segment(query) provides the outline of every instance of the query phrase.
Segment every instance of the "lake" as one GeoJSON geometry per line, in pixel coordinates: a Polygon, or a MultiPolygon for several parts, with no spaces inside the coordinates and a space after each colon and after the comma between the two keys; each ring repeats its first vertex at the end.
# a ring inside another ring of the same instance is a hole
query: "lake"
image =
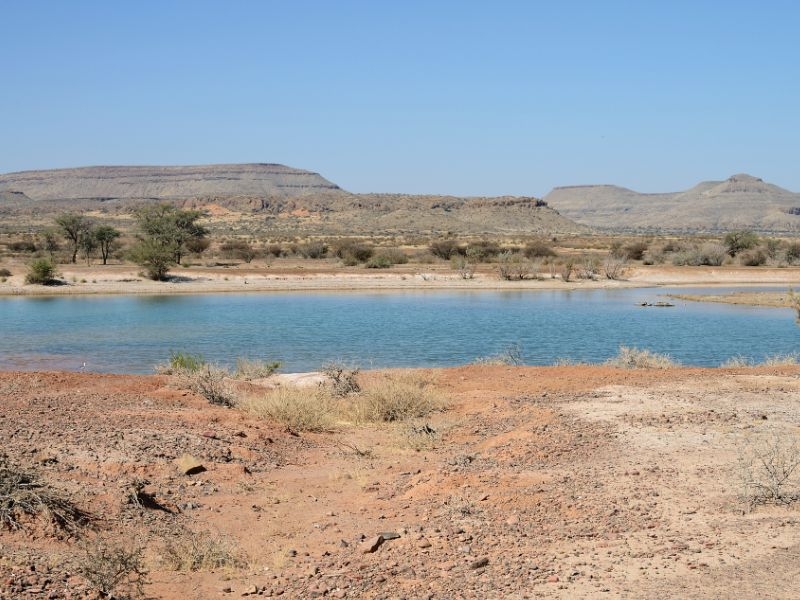
{"type": "MultiPolygon", "coordinates": [[[[209,360],[231,366],[239,356],[283,361],[283,372],[316,370],[326,361],[341,360],[361,367],[414,366],[436,367],[463,364],[519,346],[525,364],[546,365],[564,357],[579,362],[601,362],[617,354],[620,344],[665,353],[684,364],[714,366],[737,354],[757,360],[776,353],[790,353],[800,348],[800,327],[795,325],[793,310],[677,301],[675,308],[640,308],[638,302],[664,299],[662,295],[676,290],[652,289],[505,291],[426,291],[379,293],[297,293],[194,295],[190,296],[16,297],[0,298],[0,369],[65,369],[99,372],[152,373],[154,364],[165,361],[173,350],[199,353],[209,360]]],[[[681,288],[680,293],[701,293],[708,290],[681,288]]]]}

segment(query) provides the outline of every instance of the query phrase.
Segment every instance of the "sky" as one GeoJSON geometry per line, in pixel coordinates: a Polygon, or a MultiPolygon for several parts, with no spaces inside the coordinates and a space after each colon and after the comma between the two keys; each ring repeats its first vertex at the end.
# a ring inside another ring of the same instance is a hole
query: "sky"
{"type": "Polygon", "coordinates": [[[351,192],[372,192],[542,196],[555,186],[611,182],[643,192],[676,191],[743,171],[800,192],[800,2],[775,0],[567,1],[405,1],[295,0],[162,1],[0,0],[0,172],[96,165],[168,165],[253,162],[279,163],[314,171],[351,192]]]}

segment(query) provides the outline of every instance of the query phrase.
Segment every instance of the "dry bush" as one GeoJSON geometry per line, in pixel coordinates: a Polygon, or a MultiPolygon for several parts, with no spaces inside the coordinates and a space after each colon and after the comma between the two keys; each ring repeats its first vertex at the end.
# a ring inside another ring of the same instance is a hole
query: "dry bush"
{"type": "Polygon", "coordinates": [[[144,566],[144,549],[140,547],[131,547],[130,541],[126,540],[116,543],[103,540],[96,540],[93,544],[84,548],[84,554],[77,567],[78,573],[84,577],[103,597],[121,599],[135,599],[144,597],[144,586],[147,582],[147,572],[144,566]]]}
{"type": "Polygon", "coordinates": [[[800,499],[800,448],[796,437],[789,432],[781,433],[773,430],[759,439],[747,442],[739,448],[738,465],[739,476],[742,486],[742,500],[748,503],[751,508],[761,504],[788,504],[800,499]]]}
{"type": "Polygon", "coordinates": [[[664,354],[654,353],[648,350],[642,350],[632,347],[620,346],[618,355],[608,360],[605,364],[609,366],[623,368],[635,368],[664,369],[679,366],[679,364],[672,360],[669,356],[664,354]]]}
{"type": "Polygon", "coordinates": [[[475,268],[468,258],[458,255],[451,258],[451,267],[458,272],[460,277],[465,280],[473,279],[475,271],[475,268]]]}
{"type": "Polygon", "coordinates": [[[35,476],[25,472],[10,464],[4,455],[0,455],[0,525],[12,530],[21,530],[26,517],[40,519],[55,527],[57,531],[72,535],[78,535],[82,527],[89,524],[90,520],[89,514],[76,507],[71,501],[37,480],[35,476]]]}
{"type": "Polygon", "coordinates": [[[333,428],[335,421],[335,404],[328,391],[323,387],[312,387],[282,386],[262,396],[245,399],[238,404],[240,408],[254,415],[281,423],[291,430],[296,431],[309,431],[316,432],[329,431],[333,428]]]}
{"type": "Polygon", "coordinates": [[[360,368],[350,365],[340,361],[328,362],[322,366],[322,372],[329,380],[332,395],[336,397],[343,397],[354,393],[358,393],[361,389],[358,379],[360,368]]]}
{"type": "Polygon", "coordinates": [[[250,380],[268,377],[274,374],[283,364],[279,361],[269,361],[249,359],[239,357],[236,362],[236,368],[233,375],[235,379],[250,380]]]}
{"type": "Polygon", "coordinates": [[[760,364],[763,366],[773,367],[786,366],[794,366],[798,365],[800,355],[796,352],[785,354],[776,354],[767,356],[760,364]]]}
{"type": "Polygon", "coordinates": [[[575,264],[573,259],[566,259],[558,268],[558,273],[564,283],[570,281],[574,268],[574,264],[575,264]]]}
{"type": "Polygon", "coordinates": [[[165,541],[163,550],[162,559],[166,567],[175,571],[191,572],[211,570],[223,568],[232,569],[238,569],[246,566],[247,560],[237,548],[233,541],[220,535],[214,535],[207,533],[185,532],[165,541]]]}
{"type": "Polygon", "coordinates": [[[628,267],[626,258],[617,256],[610,254],[605,259],[603,263],[603,271],[607,279],[614,280],[622,279],[627,273],[628,267]]]}
{"type": "Polygon", "coordinates": [[[235,394],[227,379],[231,376],[228,371],[220,367],[207,364],[196,371],[184,371],[176,373],[179,384],[206,398],[210,403],[223,406],[233,406],[235,402],[235,394]]]}
{"type": "Polygon", "coordinates": [[[752,360],[746,357],[739,355],[729,358],[720,364],[720,368],[740,368],[754,366],[754,364],[752,360]]]}
{"type": "Polygon", "coordinates": [[[433,380],[417,372],[386,374],[371,380],[361,393],[351,396],[341,410],[349,415],[354,422],[395,422],[424,417],[442,408],[444,404],[443,400],[433,387],[433,380]]]}
{"type": "Polygon", "coordinates": [[[522,351],[521,347],[517,344],[513,344],[497,354],[476,358],[472,364],[490,366],[510,366],[523,364],[522,351]]]}

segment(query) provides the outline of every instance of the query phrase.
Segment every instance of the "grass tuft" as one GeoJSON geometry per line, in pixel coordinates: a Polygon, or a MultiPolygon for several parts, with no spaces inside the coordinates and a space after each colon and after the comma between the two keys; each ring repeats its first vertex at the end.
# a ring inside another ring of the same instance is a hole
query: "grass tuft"
{"type": "Polygon", "coordinates": [[[664,354],[654,353],[648,350],[641,350],[635,347],[620,346],[618,355],[606,361],[606,365],[614,367],[632,369],[664,369],[679,366],[679,363],[672,360],[669,356],[664,354]]]}

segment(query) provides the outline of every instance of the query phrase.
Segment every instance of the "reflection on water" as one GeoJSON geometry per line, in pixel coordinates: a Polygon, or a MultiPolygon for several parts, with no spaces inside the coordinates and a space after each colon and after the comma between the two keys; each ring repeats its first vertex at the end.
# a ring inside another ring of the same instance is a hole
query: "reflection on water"
{"type": "MultiPolygon", "coordinates": [[[[794,324],[792,311],[728,305],[677,302],[675,308],[642,308],[637,304],[661,300],[668,289],[634,289],[630,290],[401,292],[385,293],[288,293],[257,295],[148,296],[0,298],[0,369],[81,369],[103,372],[152,372],[154,364],[164,361],[173,350],[186,350],[223,364],[233,364],[238,356],[283,360],[285,371],[314,370],[327,360],[344,359],[367,368],[385,366],[441,366],[461,364],[519,345],[526,364],[550,364],[560,358],[599,363],[617,353],[619,345],[632,345],[668,354],[685,364],[714,365],[739,354],[759,361],[769,354],[794,352],[800,332],[794,324]]],[[[683,294],[703,291],[682,289],[683,294]]]]}

